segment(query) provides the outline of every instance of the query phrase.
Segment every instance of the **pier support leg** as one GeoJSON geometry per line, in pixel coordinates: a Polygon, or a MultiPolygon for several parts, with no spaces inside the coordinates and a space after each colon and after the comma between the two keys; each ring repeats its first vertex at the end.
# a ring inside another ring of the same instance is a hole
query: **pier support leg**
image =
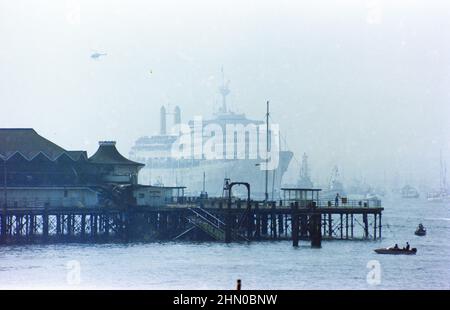
{"type": "Polygon", "coordinates": [[[324,214],[322,216],[321,214],[322,220],[322,225],[321,223],[322,227],[321,225],[323,232],[322,231],[322,236],[325,235],[326,235],[327,225],[327,216],[328,215],[324,214]]]}
{"type": "Polygon", "coordinates": [[[7,210],[3,209],[3,213],[1,215],[1,220],[0,227],[1,225],[0,231],[1,237],[0,241],[2,242],[6,242],[6,220],[7,214],[6,216],[6,211],[7,210]]]}
{"type": "Polygon", "coordinates": [[[84,214],[81,215],[80,230],[80,237],[81,241],[83,241],[85,240],[86,224],[86,215],[84,214]]]}
{"type": "Polygon", "coordinates": [[[352,212],[351,217],[351,225],[350,223],[351,227],[351,237],[353,240],[354,234],[354,216],[352,212]]]}
{"type": "Polygon", "coordinates": [[[278,217],[278,233],[281,238],[282,234],[283,236],[284,230],[283,215],[281,214],[279,214],[278,217]]]}
{"type": "Polygon", "coordinates": [[[321,248],[322,231],[321,228],[321,214],[319,213],[313,213],[310,218],[310,229],[311,243],[311,247],[316,248],[321,248]]]}
{"type": "Polygon", "coordinates": [[[253,238],[253,234],[255,217],[254,213],[250,208],[250,204],[248,207],[249,211],[247,215],[246,222],[247,232],[247,236],[248,240],[251,240],[253,238]]]}
{"type": "Polygon", "coordinates": [[[48,221],[49,223],[48,213],[44,211],[42,219],[43,221],[43,231],[42,231],[44,243],[48,238],[48,221]]]}
{"type": "Polygon", "coordinates": [[[286,214],[284,217],[284,231],[285,237],[288,237],[288,228],[289,226],[288,221],[288,217],[286,214]]]}
{"type": "Polygon", "coordinates": [[[331,239],[333,230],[332,225],[332,215],[330,212],[328,215],[328,235],[331,239]]]}
{"type": "Polygon", "coordinates": [[[61,217],[58,213],[58,215],[56,215],[56,230],[57,238],[60,238],[61,236],[62,225],[61,224],[61,217]]]}
{"type": "Polygon", "coordinates": [[[259,204],[257,201],[255,204],[255,213],[256,221],[255,234],[255,238],[256,240],[260,239],[261,233],[261,217],[259,209],[259,204]]]}
{"type": "Polygon", "coordinates": [[[276,217],[275,210],[276,206],[275,202],[272,202],[271,205],[271,216],[270,214],[271,220],[271,237],[274,239],[278,238],[277,237],[277,232],[276,217]]]}
{"type": "Polygon", "coordinates": [[[308,236],[308,229],[309,231],[308,224],[308,218],[306,214],[303,214],[299,216],[300,218],[300,237],[305,238],[308,236]]]}
{"type": "Polygon", "coordinates": [[[104,217],[104,237],[107,241],[109,237],[110,225],[110,221],[109,223],[110,217],[109,213],[105,213],[104,217]]]}
{"type": "Polygon", "coordinates": [[[294,247],[298,247],[299,243],[299,227],[298,208],[298,202],[293,203],[295,204],[291,204],[291,215],[292,235],[292,244],[294,247]]]}
{"type": "Polygon", "coordinates": [[[378,214],[374,213],[374,221],[373,225],[374,233],[373,239],[376,240],[377,238],[377,215],[378,214]]]}
{"type": "Polygon", "coordinates": [[[230,243],[232,240],[231,229],[232,224],[231,207],[231,201],[229,201],[228,204],[226,213],[225,224],[225,243],[230,243]]]}
{"type": "Polygon", "coordinates": [[[340,217],[340,238],[342,241],[343,237],[343,215],[341,212],[340,217]]]}
{"type": "Polygon", "coordinates": [[[267,213],[263,213],[265,214],[262,214],[261,233],[261,235],[266,236],[267,236],[268,232],[268,217],[267,213]]]}
{"type": "Polygon", "coordinates": [[[382,215],[383,214],[379,213],[379,222],[378,220],[379,224],[378,222],[379,232],[379,237],[381,240],[382,234],[381,236],[382,228],[382,223],[381,218],[382,220],[382,215]]]}
{"type": "Polygon", "coordinates": [[[72,224],[73,215],[69,214],[68,216],[67,214],[67,237],[70,238],[72,234],[73,224],[72,226],[73,222],[72,224]]]}
{"type": "Polygon", "coordinates": [[[368,218],[367,213],[364,213],[363,215],[364,231],[364,237],[367,239],[369,235],[368,218]]]}
{"type": "Polygon", "coordinates": [[[33,214],[29,214],[29,218],[27,222],[28,222],[28,232],[29,240],[31,241],[33,239],[35,232],[35,216],[33,214]]]}
{"type": "Polygon", "coordinates": [[[348,213],[346,213],[345,218],[346,229],[346,233],[345,238],[348,239],[349,239],[349,231],[348,233],[349,228],[348,217],[348,213]]]}

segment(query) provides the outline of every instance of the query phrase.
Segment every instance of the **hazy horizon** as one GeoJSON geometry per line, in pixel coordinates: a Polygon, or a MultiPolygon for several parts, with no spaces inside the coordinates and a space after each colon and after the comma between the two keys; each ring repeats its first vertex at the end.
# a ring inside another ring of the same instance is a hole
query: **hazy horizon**
{"type": "Polygon", "coordinates": [[[95,151],[99,140],[116,140],[118,149],[126,156],[137,138],[158,133],[160,105],[180,106],[183,123],[197,115],[209,118],[220,103],[217,89],[221,81],[220,68],[224,67],[226,78],[231,80],[229,102],[232,110],[245,113],[251,119],[264,119],[265,101],[270,100],[273,121],[278,123],[291,151],[296,153],[284,182],[293,182],[298,174],[298,162],[305,151],[309,156],[313,181],[321,184],[329,178],[332,167],[338,165],[345,182],[360,178],[374,184],[389,183],[398,175],[399,182],[434,187],[439,184],[439,152],[450,166],[450,106],[450,3],[443,1],[190,1],[14,1],[0,0],[0,81],[1,127],[32,127],[41,135],[69,150],[87,150],[90,156],[95,151]],[[97,60],[90,58],[94,52],[108,53],[97,60]]]}

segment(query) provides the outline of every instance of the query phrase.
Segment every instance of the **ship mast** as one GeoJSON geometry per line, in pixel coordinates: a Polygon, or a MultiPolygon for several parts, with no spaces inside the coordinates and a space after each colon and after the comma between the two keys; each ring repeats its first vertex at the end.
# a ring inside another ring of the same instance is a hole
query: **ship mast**
{"type": "Polygon", "coordinates": [[[223,113],[227,113],[227,107],[226,98],[229,93],[230,93],[229,84],[229,79],[226,83],[225,80],[223,65],[221,69],[222,77],[222,84],[219,88],[219,92],[222,96],[222,105],[221,112],[223,113]]]}

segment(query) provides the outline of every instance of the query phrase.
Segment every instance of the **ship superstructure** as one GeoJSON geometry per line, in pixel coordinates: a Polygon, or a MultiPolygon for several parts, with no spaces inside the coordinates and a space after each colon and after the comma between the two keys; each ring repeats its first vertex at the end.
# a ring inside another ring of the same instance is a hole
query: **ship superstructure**
{"type": "MultiPolygon", "coordinates": [[[[266,187],[263,155],[267,156],[266,149],[266,123],[262,120],[254,120],[247,118],[244,113],[236,113],[230,110],[227,105],[227,97],[230,93],[229,82],[224,79],[219,89],[222,101],[219,110],[212,118],[204,119],[195,118],[182,125],[181,120],[181,111],[179,107],[175,107],[172,114],[174,128],[184,127],[190,129],[190,143],[184,147],[192,148],[190,152],[184,151],[180,153],[174,152],[174,146],[182,140],[180,131],[167,130],[167,108],[161,107],[160,111],[160,134],[151,136],[145,136],[138,139],[130,152],[130,159],[146,164],[139,175],[141,184],[173,186],[186,186],[188,191],[195,195],[205,191],[210,195],[221,195],[223,184],[225,178],[252,183],[252,195],[259,196],[264,195],[266,187]],[[212,139],[216,143],[211,147],[212,139]]],[[[275,169],[269,170],[268,187],[271,197],[280,189],[283,176],[287,169],[293,155],[289,150],[281,150],[277,153],[278,163],[275,169]]],[[[269,146],[281,145],[275,141],[269,128],[269,146]]]]}

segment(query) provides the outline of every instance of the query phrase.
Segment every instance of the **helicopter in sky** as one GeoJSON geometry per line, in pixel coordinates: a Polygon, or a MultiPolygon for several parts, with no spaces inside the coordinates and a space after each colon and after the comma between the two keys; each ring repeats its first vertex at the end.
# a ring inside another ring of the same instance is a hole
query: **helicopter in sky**
{"type": "Polygon", "coordinates": [[[97,60],[102,56],[106,56],[107,54],[108,53],[104,53],[94,52],[90,57],[95,60],[97,60]]]}

